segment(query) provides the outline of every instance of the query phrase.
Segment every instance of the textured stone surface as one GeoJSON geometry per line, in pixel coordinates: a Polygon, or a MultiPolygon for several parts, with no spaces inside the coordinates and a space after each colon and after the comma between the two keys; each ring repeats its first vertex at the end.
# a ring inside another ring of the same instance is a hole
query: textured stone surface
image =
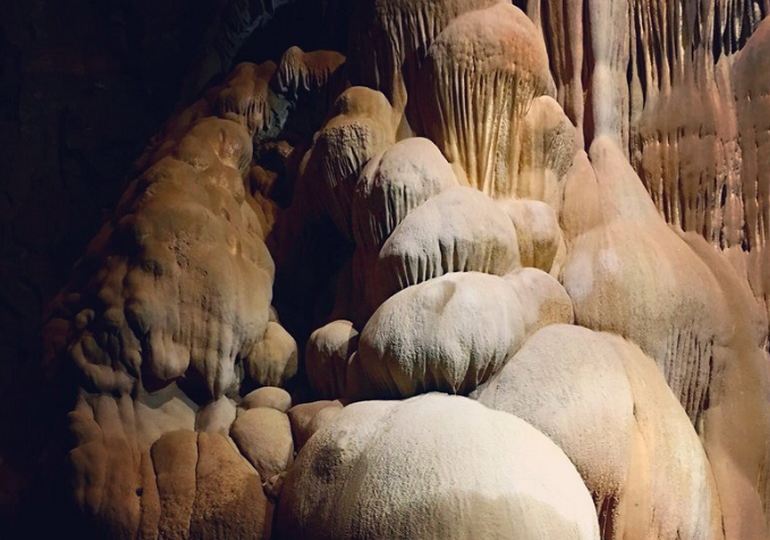
{"type": "Polygon", "coordinates": [[[419,393],[434,391],[467,394],[499,370],[521,345],[528,335],[545,325],[556,322],[572,322],[572,305],[566,293],[556,280],[541,271],[529,268],[504,277],[489,275],[476,272],[452,273],[405,289],[388,299],[373,315],[360,335],[358,353],[354,359],[350,359],[347,374],[347,388],[350,395],[357,398],[409,397],[419,393]]]}
{"type": "Polygon", "coordinates": [[[270,537],[274,502],[281,502],[278,536],[358,537],[470,537],[520,533],[528,537],[767,538],[770,519],[770,373],[768,367],[767,237],[768,34],[767,0],[556,0],[394,0],[155,2],[152,6],[130,0],[119,5],[70,6],[75,27],[45,22],[62,11],[38,2],[9,8],[0,38],[0,122],[4,128],[0,156],[11,157],[4,190],[0,306],[4,353],[0,381],[0,521],[20,508],[24,517],[50,507],[45,519],[17,518],[10,530],[34,537],[48,524],[82,537],[270,537]],[[501,439],[515,417],[520,415],[548,436],[501,439]],[[30,318],[64,282],[45,312],[42,343],[36,347],[30,318]],[[469,395],[508,412],[495,413],[465,398],[419,394],[434,390],[469,395]],[[138,146],[178,98],[178,107],[138,155],[138,146]],[[94,236],[70,275],[64,271],[92,232],[94,236]],[[554,443],[567,454],[543,463],[554,443]],[[554,494],[566,486],[573,493],[568,503],[554,494]],[[23,361],[39,347],[43,363],[23,361]],[[382,397],[391,402],[349,402],[382,397]]]}
{"type": "Polygon", "coordinates": [[[550,325],[535,333],[500,372],[478,394],[479,401],[487,406],[517,415],[545,433],[565,451],[577,468],[594,498],[603,538],[623,538],[630,535],[648,538],[723,538],[719,497],[713,478],[711,465],[688,418],[652,360],[634,345],[610,334],[597,333],[578,326],[550,325]]]}
{"type": "Polygon", "coordinates": [[[599,539],[597,518],[587,489],[565,454],[544,435],[515,416],[491,410],[465,397],[428,394],[401,402],[385,401],[362,402],[345,407],[333,423],[317,432],[300,453],[296,466],[288,475],[280,501],[276,527],[278,538],[422,538],[515,537],[529,539],[599,539]]]}

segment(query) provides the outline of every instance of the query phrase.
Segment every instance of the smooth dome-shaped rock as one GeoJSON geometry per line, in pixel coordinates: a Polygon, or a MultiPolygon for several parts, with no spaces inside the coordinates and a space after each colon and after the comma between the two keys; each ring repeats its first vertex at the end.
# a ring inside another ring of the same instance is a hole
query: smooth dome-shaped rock
{"type": "Polygon", "coordinates": [[[304,447],[286,478],[278,508],[275,531],[278,538],[368,538],[372,539],[407,538],[463,539],[472,538],[517,538],[525,540],[599,540],[597,519],[590,495],[568,457],[544,435],[516,416],[491,410],[468,398],[429,393],[403,402],[381,401],[357,403],[344,408],[331,423],[316,433],[304,447]]]}
{"type": "Polygon", "coordinates": [[[393,112],[385,96],[374,90],[363,87],[350,87],[338,97],[332,109],[332,116],[314,136],[314,142],[302,168],[302,181],[309,183],[308,187],[320,200],[321,205],[343,235],[352,239],[351,218],[351,205],[354,189],[362,168],[373,157],[395,143],[395,132],[393,112]]]}
{"type": "Polygon", "coordinates": [[[305,367],[309,383],[319,397],[325,399],[333,399],[343,396],[345,391],[345,381],[348,358],[357,348],[359,334],[350,321],[338,320],[327,324],[312,333],[307,343],[305,367]]]}
{"type": "Polygon", "coordinates": [[[387,300],[372,316],[360,335],[358,355],[350,360],[348,375],[348,390],[357,398],[390,397],[406,397],[433,390],[464,394],[470,392],[500,369],[522,344],[529,334],[544,325],[554,322],[572,322],[572,310],[569,298],[555,279],[536,269],[524,269],[505,278],[476,272],[452,273],[405,289],[387,300]]]}
{"type": "Polygon", "coordinates": [[[770,410],[766,403],[770,385],[765,347],[766,325],[746,281],[741,279],[732,265],[700,237],[678,234],[667,225],[654,206],[639,179],[612,138],[598,137],[591,146],[590,164],[583,153],[568,175],[561,218],[570,248],[561,279],[574,304],[576,322],[591,329],[615,332],[634,342],[656,362],[699,433],[712,464],[718,492],[731,494],[720,498],[727,536],[760,538],[765,527],[763,506],[770,487],[763,472],[770,460],[770,410]]]}
{"type": "Polygon", "coordinates": [[[293,337],[277,322],[269,321],[262,339],[256,344],[244,360],[245,366],[250,378],[259,385],[270,386],[281,386],[297,372],[297,344],[293,337]]]}
{"type": "Polygon", "coordinates": [[[263,482],[286,469],[293,457],[293,442],[289,418],[286,414],[273,408],[265,407],[258,407],[240,412],[230,431],[231,437],[242,454],[258,472],[263,482]]]}
{"type": "Polygon", "coordinates": [[[617,336],[570,325],[550,325],[534,333],[506,365],[478,394],[479,401],[489,407],[519,416],[549,436],[572,460],[592,494],[598,511],[603,538],[615,539],[632,537],[666,539],[687,538],[710,539],[723,538],[719,500],[710,465],[700,442],[687,416],[654,362],[636,346],[617,336]]]}
{"type": "Polygon", "coordinates": [[[410,211],[438,193],[457,184],[457,179],[450,165],[435,145],[428,139],[415,137],[402,140],[381,154],[372,158],[364,169],[356,186],[352,208],[353,232],[357,245],[367,249],[379,249],[387,238],[410,211]]]}
{"type": "Polygon", "coordinates": [[[370,302],[374,308],[390,296],[402,289],[448,273],[473,271],[502,275],[520,266],[519,253],[515,228],[505,212],[491,199],[477,190],[467,187],[454,187],[446,190],[431,198],[408,214],[386,241],[380,251],[374,274],[369,277],[370,302]]]}
{"type": "Polygon", "coordinates": [[[497,201],[498,205],[506,212],[513,223],[516,230],[521,265],[525,267],[533,267],[538,268],[553,275],[558,275],[558,269],[563,261],[566,249],[559,223],[557,214],[553,208],[546,203],[537,200],[517,199],[502,199],[497,201]]]}

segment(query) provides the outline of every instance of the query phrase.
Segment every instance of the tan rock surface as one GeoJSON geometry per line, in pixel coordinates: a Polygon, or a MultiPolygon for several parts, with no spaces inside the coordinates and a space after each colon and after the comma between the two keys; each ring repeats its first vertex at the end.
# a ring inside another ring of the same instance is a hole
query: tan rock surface
{"type": "Polygon", "coordinates": [[[512,413],[527,421],[547,435],[570,457],[592,494],[597,510],[603,538],[723,538],[719,496],[714,483],[711,466],[692,425],[653,361],[636,346],[615,335],[594,332],[578,326],[550,325],[535,333],[506,365],[478,394],[479,401],[492,408],[512,413]]]}
{"type": "Polygon", "coordinates": [[[476,272],[452,273],[405,289],[387,300],[373,315],[360,335],[358,354],[351,359],[347,379],[351,398],[401,398],[435,390],[466,395],[498,371],[523,343],[527,336],[546,324],[572,321],[572,306],[565,292],[555,279],[536,269],[524,269],[503,278],[476,272]]]}
{"type": "Polygon", "coordinates": [[[553,83],[548,67],[548,58],[542,38],[532,21],[519,9],[509,4],[500,3],[488,8],[469,12],[454,19],[433,42],[428,50],[421,86],[419,106],[427,136],[435,142],[450,162],[458,163],[465,172],[470,185],[492,197],[517,195],[517,173],[521,150],[521,135],[523,119],[533,99],[544,94],[553,93],[553,83]]]}
{"type": "Polygon", "coordinates": [[[278,538],[427,538],[513,537],[528,539],[599,539],[597,519],[589,494],[570,461],[546,436],[515,416],[491,410],[465,397],[430,394],[400,402],[386,401],[360,402],[344,408],[333,423],[317,432],[300,453],[286,479],[278,509],[276,532],[278,538]]]}

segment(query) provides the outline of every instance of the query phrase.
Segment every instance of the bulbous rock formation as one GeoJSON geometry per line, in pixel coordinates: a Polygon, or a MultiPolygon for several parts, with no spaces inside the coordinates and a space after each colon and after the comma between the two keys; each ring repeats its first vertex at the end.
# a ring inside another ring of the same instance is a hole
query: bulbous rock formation
{"type": "Polygon", "coordinates": [[[503,278],[476,272],[452,273],[405,289],[387,300],[373,315],[360,335],[358,353],[348,369],[348,384],[355,397],[407,397],[433,390],[464,394],[469,393],[499,370],[522,344],[528,335],[547,324],[572,321],[572,308],[569,298],[555,279],[535,269],[524,269],[503,278]],[[351,381],[357,375],[361,380],[351,381]]]}
{"type": "Polygon", "coordinates": [[[516,179],[515,195],[520,198],[544,201],[557,210],[560,209],[563,181],[573,161],[576,149],[576,131],[560,106],[552,97],[545,95],[534,99],[522,122],[520,141],[521,146],[516,179]]]}
{"type": "Polygon", "coordinates": [[[479,401],[492,408],[512,413],[527,421],[547,435],[562,448],[575,465],[592,494],[599,516],[602,539],[636,537],[665,539],[686,538],[723,539],[719,498],[705,452],[688,418],[652,360],[637,347],[614,335],[593,332],[578,326],[550,325],[533,334],[508,363],[478,394],[479,401]]]}
{"type": "Polygon", "coordinates": [[[658,363],[667,381],[697,429],[712,460],[718,490],[731,496],[720,498],[727,537],[752,537],[764,528],[764,504],[769,490],[763,471],[770,458],[770,410],[767,399],[769,384],[765,350],[767,323],[754,302],[747,284],[741,281],[725,259],[692,239],[684,238],[669,228],[655,209],[633,169],[611,139],[603,136],[592,143],[590,165],[583,155],[567,181],[562,221],[568,240],[569,255],[563,269],[563,282],[574,303],[576,322],[589,328],[617,333],[636,343],[658,363]],[[740,427],[731,419],[741,417],[740,427]]]}
{"type": "Polygon", "coordinates": [[[474,271],[502,275],[520,266],[519,253],[515,229],[510,219],[489,197],[469,187],[456,187],[447,190],[429,199],[406,216],[384,243],[379,252],[372,275],[376,280],[368,285],[374,298],[373,306],[378,305],[388,297],[402,289],[451,272],[463,272],[474,271]]]}
{"type": "Polygon", "coordinates": [[[516,1],[480,0],[359,0],[350,5],[350,61],[338,52],[288,49],[277,62],[245,63],[168,121],[142,155],[127,189],[46,315],[44,368],[68,402],[68,463],[76,520],[95,536],[127,538],[486,538],[766,539],[770,528],[770,372],[768,361],[767,183],[768,79],[764,76],[770,32],[767,0],[516,1]]]}
{"type": "Polygon", "coordinates": [[[422,82],[419,106],[427,136],[435,142],[451,162],[460,164],[471,186],[493,197],[517,195],[517,177],[521,148],[521,124],[534,98],[553,91],[553,83],[548,67],[548,58],[543,41],[534,24],[517,8],[508,4],[500,3],[486,9],[472,11],[458,17],[443,30],[429,48],[422,82]]]}
{"type": "Polygon", "coordinates": [[[352,207],[353,230],[356,244],[363,249],[379,250],[384,242],[412,210],[443,190],[457,185],[456,177],[451,167],[435,145],[428,139],[415,137],[402,140],[368,162],[357,182],[352,207]]]}
{"type": "Polygon", "coordinates": [[[566,251],[565,245],[557,214],[552,207],[542,201],[522,199],[503,199],[498,201],[498,205],[507,213],[515,228],[521,266],[538,268],[553,275],[558,276],[566,251]]]}
{"type": "Polygon", "coordinates": [[[346,394],[346,376],[348,360],[353,353],[357,350],[359,334],[350,321],[338,320],[330,323],[314,331],[309,338],[306,350],[306,358],[305,367],[310,385],[319,397],[327,399],[341,396],[346,394]]]}
{"type": "Polygon", "coordinates": [[[393,112],[386,98],[380,93],[364,87],[351,87],[338,97],[333,108],[333,116],[314,137],[314,144],[307,157],[303,174],[312,185],[313,192],[317,193],[329,216],[345,237],[352,238],[351,217],[351,205],[356,182],[363,167],[370,159],[395,142],[395,133],[393,112]]]}
{"type": "Polygon", "coordinates": [[[254,365],[263,361],[260,346],[267,330],[273,271],[273,262],[261,236],[261,228],[251,207],[247,205],[241,177],[251,158],[251,141],[244,129],[229,120],[205,119],[196,124],[178,145],[173,155],[161,159],[130,186],[113,217],[92,242],[71,286],[73,293],[63,292],[57,301],[51,326],[68,324],[69,356],[82,372],[84,384],[92,391],[131,393],[138,381],[148,387],[164,385],[184,375],[215,399],[240,383],[235,367],[236,359],[245,358],[254,365]]]}
{"type": "Polygon", "coordinates": [[[589,495],[574,467],[557,446],[537,430],[515,416],[490,410],[464,397],[429,394],[401,402],[384,401],[362,402],[345,407],[333,423],[317,432],[299,454],[297,464],[287,476],[279,504],[276,528],[277,538],[460,538],[599,539],[596,515],[589,495]]]}
{"type": "MultiPolygon", "coordinates": [[[[408,94],[416,90],[418,76],[423,68],[426,52],[433,41],[454,18],[463,13],[495,4],[501,0],[363,0],[354,2],[350,38],[351,60],[354,82],[368,86],[382,91],[397,111],[403,112],[408,103],[408,94]]],[[[411,122],[417,121],[417,117],[412,107],[411,122]]]]}

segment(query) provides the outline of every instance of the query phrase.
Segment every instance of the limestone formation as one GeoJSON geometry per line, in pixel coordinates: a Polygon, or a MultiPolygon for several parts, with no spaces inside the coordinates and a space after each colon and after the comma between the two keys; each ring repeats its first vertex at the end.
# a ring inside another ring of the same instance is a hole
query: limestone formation
{"type": "Polygon", "coordinates": [[[602,538],[723,538],[719,500],[710,464],[692,425],[653,361],[636,346],[614,335],[593,332],[578,326],[550,325],[535,333],[478,395],[479,401],[490,407],[517,415],[542,431],[562,448],[575,465],[592,494],[599,516],[602,538]]]}
{"type": "Polygon", "coordinates": [[[213,92],[216,96],[213,101],[213,110],[218,116],[243,123],[244,127],[253,135],[267,126],[270,122],[269,93],[269,83],[277,67],[272,61],[259,65],[248,63],[243,63],[237,66],[223,86],[221,90],[213,92]]]}
{"type": "MultiPolygon", "coordinates": [[[[463,13],[496,4],[499,0],[364,0],[354,2],[350,35],[351,60],[354,82],[377,89],[384,93],[397,111],[403,112],[408,103],[408,94],[417,91],[417,79],[424,66],[426,54],[431,44],[445,27],[456,17],[463,13]]],[[[411,106],[411,114],[407,122],[418,122],[418,117],[411,106]]]]}
{"type": "Polygon", "coordinates": [[[114,216],[94,240],[76,272],[70,291],[65,290],[55,303],[57,316],[69,321],[68,355],[82,373],[83,382],[90,391],[125,393],[133,391],[138,383],[154,389],[183,376],[215,399],[240,384],[235,362],[244,357],[253,365],[266,361],[261,345],[267,328],[274,265],[261,237],[256,216],[246,200],[241,176],[250,162],[251,146],[249,137],[239,125],[227,120],[207,119],[196,124],[180,142],[173,156],[164,157],[130,185],[114,216]]]}
{"type": "Polygon", "coordinates": [[[351,362],[360,372],[348,373],[348,380],[354,375],[364,378],[354,383],[357,398],[406,397],[435,390],[466,395],[498,371],[522,344],[528,335],[550,322],[572,322],[572,308],[569,298],[556,280],[538,270],[524,269],[505,278],[474,272],[452,273],[405,289],[387,300],[373,315],[360,335],[358,355],[351,362]]]}
{"type": "Polygon", "coordinates": [[[557,214],[552,207],[542,201],[523,199],[504,199],[497,202],[508,215],[514,225],[519,251],[519,258],[522,266],[538,268],[553,275],[558,276],[566,249],[557,214]]]}
{"type": "Polygon", "coordinates": [[[642,184],[613,139],[601,136],[592,143],[590,165],[584,155],[579,159],[567,182],[562,220],[568,239],[569,254],[563,270],[563,282],[574,304],[576,323],[593,329],[615,332],[638,344],[645,353],[655,359],[672,389],[693,422],[712,461],[718,490],[730,497],[720,496],[726,537],[761,537],[765,526],[764,502],[768,496],[768,484],[763,472],[770,457],[770,410],[767,399],[769,384],[765,349],[767,322],[752,299],[749,287],[722,256],[692,239],[683,238],[668,227],[645,192],[642,184]],[[736,438],[736,431],[743,431],[749,439],[736,438]]]}
{"type": "Polygon", "coordinates": [[[505,212],[483,193],[468,187],[454,187],[431,198],[407,215],[388,238],[380,250],[372,274],[374,278],[368,285],[372,300],[371,304],[374,308],[387,298],[402,289],[451,272],[466,272],[471,271],[502,275],[521,266],[515,228],[505,212]]]}
{"type": "MultiPolygon", "coordinates": [[[[768,358],[770,179],[770,29],[768,0],[515,0],[358,0],[317,3],[326,20],[347,5],[348,51],[266,50],[261,65],[243,48],[243,62],[166,122],[138,160],[123,194],[45,314],[43,370],[67,417],[58,457],[66,466],[73,522],[97,538],[605,538],[765,540],[770,534],[770,369],[768,358]]],[[[224,2],[248,21],[263,8],[224,2]]]]}
{"type": "Polygon", "coordinates": [[[530,425],[515,416],[491,410],[465,397],[428,394],[402,402],[384,401],[362,402],[345,407],[334,422],[317,432],[299,454],[297,462],[287,476],[278,508],[276,534],[278,538],[453,538],[599,539],[597,519],[589,494],[574,467],[558,447],[530,425]]]}
{"type": "Polygon", "coordinates": [[[296,448],[298,450],[311,438],[313,434],[326,424],[333,420],[343,407],[342,403],[338,400],[331,401],[327,400],[319,400],[321,401],[310,402],[297,405],[291,408],[288,412],[296,448]]]}
{"type": "Polygon", "coordinates": [[[314,135],[314,144],[305,160],[303,175],[305,183],[311,184],[308,188],[320,199],[327,213],[344,236],[352,238],[351,219],[351,202],[358,177],[363,167],[370,159],[390,146],[395,140],[394,116],[388,100],[380,93],[364,87],[351,87],[338,98],[332,109],[332,118],[314,135]]]}
{"type": "Polygon", "coordinates": [[[553,82],[548,69],[548,58],[543,41],[534,24],[517,7],[500,3],[486,9],[468,12],[452,21],[433,42],[428,50],[424,71],[419,104],[427,136],[435,142],[451,162],[461,165],[471,186],[493,197],[504,197],[518,194],[517,172],[521,151],[521,135],[523,119],[535,97],[553,92],[553,82]]]}
{"type": "Polygon", "coordinates": [[[291,462],[293,455],[293,442],[289,420],[286,414],[273,408],[265,407],[257,407],[242,412],[232,424],[231,435],[242,455],[246,457],[259,474],[259,477],[265,481],[285,470],[291,462]]]}
{"type": "Polygon", "coordinates": [[[359,247],[369,250],[379,250],[385,241],[410,212],[433,196],[458,183],[451,167],[435,145],[430,140],[423,138],[406,138],[368,161],[356,185],[352,208],[353,231],[356,243],[359,247]]]}
{"type": "Polygon", "coordinates": [[[282,412],[287,412],[291,406],[292,402],[291,396],[284,389],[276,387],[265,386],[257,389],[249,393],[239,402],[239,406],[246,410],[259,407],[266,407],[275,409],[282,412]]]}
{"type": "Polygon", "coordinates": [[[307,344],[305,368],[310,385],[319,397],[329,399],[344,395],[346,391],[346,375],[348,360],[352,353],[357,350],[359,334],[350,321],[339,320],[330,323],[314,331],[311,335],[307,344]]]}
{"type": "Polygon", "coordinates": [[[283,55],[277,68],[276,76],[272,82],[276,89],[281,93],[296,97],[301,93],[308,93],[320,88],[329,87],[332,92],[341,93],[344,78],[343,67],[346,59],[343,55],[335,51],[325,51],[325,50],[306,52],[295,46],[288,49],[283,55]],[[335,80],[330,84],[331,78],[335,80]]]}
{"type": "Polygon", "coordinates": [[[515,195],[520,198],[544,201],[557,210],[560,206],[563,180],[573,161],[576,149],[576,130],[557,102],[549,96],[545,95],[534,99],[522,122],[520,141],[521,146],[517,172],[515,195]]]}

